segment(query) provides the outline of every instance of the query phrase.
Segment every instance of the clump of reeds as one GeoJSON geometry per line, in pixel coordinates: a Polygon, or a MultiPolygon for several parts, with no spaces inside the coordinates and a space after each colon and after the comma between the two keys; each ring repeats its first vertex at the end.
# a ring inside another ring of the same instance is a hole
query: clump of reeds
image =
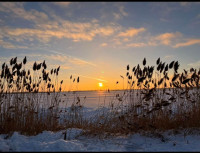
{"type": "MultiPolygon", "coordinates": [[[[147,66],[146,58],[144,59],[141,67],[139,64],[131,69],[129,65],[126,66],[127,71],[125,77],[121,75],[120,76],[123,80],[123,82],[125,78],[127,81],[127,89],[120,94],[116,94],[115,101],[109,104],[112,111],[106,114],[98,116],[95,123],[93,122],[88,125],[93,132],[90,133],[122,133],[127,134],[132,132],[136,132],[142,130],[147,130],[151,131],[158,130],[164,130],[184,128],[200,127],[200,117],[199,119],[200,111],[200,95],[199,88],[200,68],[199,70],[192,68],[187,72],[184,68],[184,72],[178,73],[178,70],[180,65],[178,61],[173,61],[167,64],[168,63],[162,62],[159,57],[156,62],[156,66],[147,66]],[[170,70],[172,75],[170,77],[170,70]],[[120,108],[120,112],[118,111],[120,108]]],[[[120,80],[115,83],[119,84],[120,80]]],[[[124,81],[123,84],[124,87],[124,81]]]]}
{"type": "MultiPolygon", "coordinates": [[[[124,86],[124,80],[127,80],[127,88],[120,93],[117,93],[109,105],[108,111],[103,111],[88,119],[83,117],[83,105],[77,92],[73,91],[74,99],[71,106],[67,107],[67,100],[64,108],[59,108],[60,104],[64,102],[62,98],[62,88],[63,80],[58,81],[58,77],[60,66],[47,72],[47,66],[45,62],[40,63],[34,62],[32,71],[24,69],[27,61],[26,56],[22,62],[18,63],[17,57],[11,59],[10,64],[3,63],[1,72],[0,81],[0,133],[8,133],[13,131],[17,131],[30,135],[39,133],[45,130],[51,130],[53,131],[66,128],[72,128],[72,127],[85,129],[88,133],[100,135],[105,133],[110,134],[118,134],[116,133],[127,134],[143,130],[147,131],[164,130],[195,127],[200,127],[200,97],[199,86],[200,70],[192,68],[186,71],[180,73],[178,72],[180,65],[178,61],[173,61],[169,63],[162,62],[159,57],[156,62],[156,66],[148,66],[145,57],[142,63],[142,67],[138,64],[132,68],[127,64],[125,76],[119,75],[123,80],[123,88],[124,86]]],[[[79,78],[72,78],[72,74],[69,79],[79,84],[79,78]]],[[[121,83],[118,80],[116,84],[121,83]]],[[[64,97],[68,95],[64,94],[64,97]]]]}
{"type": "MultiPolygon", "coordinates": [[[[30,69],[26,70],[25,67],[27,60],[26,55],[22,62],[18,62],[17,57],[11,59],[9,64],[3,63],[1,68],[0,79],[0,133],[7,133],[15,131],[30,135],[39,133],[45,130],[58,130],[65,127],[65,125],[60,119],[60,115],[66,113],[61,111],[59,107],[61,102],[63,103],[61,94],[63,81],[58,82],[58,78],[60,66],[54,69],[51,69],[48,73],[47,66],[45,59],[42,63],[33,62],[32,72],[30,69]]],[[[79,78],[78,76],[77,82],[79,82],[79,78]]]]}

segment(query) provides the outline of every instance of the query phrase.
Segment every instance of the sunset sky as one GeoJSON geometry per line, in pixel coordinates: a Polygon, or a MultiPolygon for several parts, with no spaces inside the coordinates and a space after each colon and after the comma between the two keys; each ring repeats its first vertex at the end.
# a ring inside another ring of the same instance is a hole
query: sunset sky
{"type": "Polygon", "coordinates": [[[11,58],[17,56],[21,61],[26,55],[30,69],[35,61],[41,62],[45,60],[49,69],[61,66],[61,69],[59,78],[64,80],[65,89],[68,90],[69,86],[70,74],[74,77],[80,77],[80,84],[74,86],[74,89],[82,90],[115,89],[120,89],[123,87],[120,75],[126,76],[126,66],[129,64],[131,68],[138,64],[142,64],[142,60],[146,57],[148,65],[154,65],[159,56],[163,62],[170,62],[177,59],[180,63],[180,68],[188,69],[191,67],[200,68],[200,2],[0,2],[0,65],[4,62],[8,63],[11,58]],[[115,85],[117,80],[122,84],[115,85]],[[102,87],[98,86],[100,82],[104,85],[102,87]]]}

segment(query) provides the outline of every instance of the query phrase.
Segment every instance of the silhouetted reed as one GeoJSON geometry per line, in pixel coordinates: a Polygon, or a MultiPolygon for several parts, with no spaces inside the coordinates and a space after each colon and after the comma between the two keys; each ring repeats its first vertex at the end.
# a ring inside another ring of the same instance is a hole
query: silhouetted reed
{"type": "MultiPolygon", "coordinates": [[[[49,73],[47,70],[47,66],[45,60],[41,63],[34,62],[32,68],[33,72],[30,70],[26,70],[24,66],[25,66],[27,62],[26,55],[22,62],[18,63],[17,61],[17,57],[11,59],[9,63],[10,65],[3,63],[2,66],[0,81],[0,133],[8,133],[14,131],[18,131],[30,135],[39,133],[45,130],[57,130],[64,126],[64,123],[60,124],[60,120],[59,119],[61,114],[59,107],[60,102],[61,104],[61,95],[63,80],[58,83],[58,76],[60,67],[53,69],[49,73]],[[55,90],[57,86],[58,90],[55,90]]],[[[78,76],[77,83],[80,81],[78,76]]]]}
{"type": "MultiPolygon", "coordinates": [[[[119,75],[123,80],[123,90],[124,88],[124,80],[126,80],[127,88],[120,93],[116,93],[112,100],[109,103],[108,112],[99,107],[100,112],[88,119],[83,117],[83,105],[77,92],[73,91],[74,100],[69,107],[67,94],[61,95],[62,90],[63,80],[58,81],[60,66],[56,68],[52,69],[48,72],[45,60],[40,63],[34,62],[32,69],[33,71],[24,69],[27,62],[26,56],[22,62],[17,63],[17,57],[10,59],[10,66],[3,62],[0,77],[0,133],[8,133],[13,131],[17,131],[30,135],[39,133],[45,130],[50,130],[54,131],[67,128],[76,127],[85,129],[88,133],[95,134],[104,134],[102,133],[114,134],[121,133],[126,134],[143,130],[150,130],[148,131],[175,129],[181,128],[200,127],[200,98],[199,85],[200,69],[191,68],[182,72],[178,72],[180,65],[178,61],[173,61],[169,63],[163,62],[159,57],[156,61],[156,66],[149,66],[145,57],[141,66],[138,64],[132,68],[127,64],[125,76],[119,75]],[[59,107],[61,103],[65,103],[62,109],[59,107]],[[65,96],[64,100],[60,97],[65,96]]],[[[69,79],[71,84],[80,82],[80,77],[75,78],[71,75],[69,79]]],[[[121,81],[117,80],[115,85],[119,85],[121,81]]],[[[87,100],[85,96],[84,101],[87,100]]]]}
{"type": "MultiPolygon", "coordinates": [[[[91,123],[89,126],[93,131],[92,133],[123,133],[127,134],[131,132],[135,132],[139,130],[163,130],[183,128],[200,127],[200,117],[196,117],[200,115],[200,95],[199,88],[200,68],[199,70],[192,68],[188,71],[184,70],[182,73],[178,73],[179,67],[180,65],[178,61],[173,61],[169,63],[162,62],[160,58],[157,59],[156,64],[158,66],[147,66],[147,61],[145,57],[141,67],[139,64],[131,69],[129,64],[126,68],[127,71],[125,76],[127,79],[127,89],[123,92],[121,94],[117,93],[115,99],[110,105],[111,112],[103,116],[105,117],[99,116],[101,119],[101,126],[96,121],[96,124],[91,123]],[[169,76],[171,70],[171,75],[169,76]]],[[[124,75],[119,76],[124,80],[124,75]]],[[[120,84],[120,81],[117,81],[116,84],[120,84]]],[[[100,119],[97,119],[98,122],[100,119]]],[[[123,84],[124,87],[124,81],[123,84]]]]}

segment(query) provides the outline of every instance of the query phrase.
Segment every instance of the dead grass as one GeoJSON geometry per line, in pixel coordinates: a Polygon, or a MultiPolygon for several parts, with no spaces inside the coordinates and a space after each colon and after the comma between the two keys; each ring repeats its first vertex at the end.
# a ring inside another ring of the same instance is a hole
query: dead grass
{"type": "MultiPolygon", "coordinates": [[[[131,69],[127,64],[127,72],[125,77],[120,75],[123,80],[124,87],[124,80],[127,80],[127,88],[123,93],[117,94],[109,105],[109,110],[87,119],[83,115],[82,110],[83,106],[78,95],[74,95],[74,101],[71,106],[67,106],[67,100],[65,110],[60,110],[59,106],[62,101],[61,97],[62,85],[63,81],[58,82],[58,74],[60,67],[53,69],[49,72],[46,70],[47,66],[45,62],[33,64],[33,73],[25,69],[26,57],[21,63],[17,63],[17,59],[13,58],[10,62],[10,66],[6,64],[2,65],[0,84],[0,133],[9,133],[15,131],[28,135],[35,135],[45,130],[55,131],[68,128],[81,128],[85,130],[85,134],[92,135],[105,135],[105,133],[109,135],[128,134],[143,131],[156,131],[176,130],[184,128],[191,128],[200,127],[200,99],[199,84],[200,70],[192,68],[188,71],[184,70],[182,73],[178,73],[179,65],[178,61],[173,61],[168,64],[160,60],[160,58],[156,61],[157,67],[151,66],[147,66],[147,62],[145,58],[141,67],[139,64],[131,69]],[[46,97],[47,103],[41,105],[46,97]],[[170,70],[172,75],[168,76],[170,70]]],[[[79,76],[77,80],[71,76],[69,80],[79,83],[79,76]]],[[[121,82],[117,80],[117,85],[121,82]]]]}
{"type": "MultiPolygon", "coordinates": [[[[155,131],[178,130],[184,128],[196,128],[200,127],[200,101],[199,82],[200,70],[192,68],[188,71],[184,70],[182,73],[178,73],[179,64],[178,61],[173,61],[169,64],[163,63],[159,58],[156,63],[157,63],[157,72],[154,73],[154,66],[146,66],[146,59],[144,59],[143,64],[143,70],[139,64],[133,68],[131,73],[130,65],[127,65],[127,71],[126,75],[127,79],[127,88],[122,95],[116,94],[115,101],[110,104],[110,109],[112,113],[96,116],[96,122],[89,123],[88,128],[89,129],[88,134],[102,134],[106,133],[115,134],[126,134],[138,132],[143,131],[155,131]],[[171,78],[168,75],[170,68],[173,72],[171,73],[174,74],[171,78]],[[128,104],[125,104],[126,98],[129,98],[128,104]],[[119,114],[118,109],[122,109],[119,114]],[[154,74],[157,74],[154,78],[154,74]]],[[[124,85],[124,76],[120,75],[121,78],[123,78],[123,87],[124,85]]],[[[115,84],[119,84],[118,80],[115,84]]]]}
{"type": "MultiPolygon", "coordinates": [[[[45,61],[41,63],[34,62],[33,66],[32,71],[30,69],[26,70],[25,66],[27,62],[26,56],[22,62],[17,62],[17,57],[11,59],[9,64],[3,63],[1,72],[0,81],[0,133],[8,133],[16,131],[20,132],[27,135],[34,135],[40,133],[45,130],[49,130],[54,131],[64,129],[64,125],[60,124],[59,117],[60,119],[59,105],[61,102],[61,95],[63,80],[58,83],[58,77],[60,66],[58,68],[52,69],[48,73],[45,61]],[[44,102],[47,101],[47,103],[44,102]]],[[[77,84],[79,81],[79,76],[77,79],[77,84]]]]}

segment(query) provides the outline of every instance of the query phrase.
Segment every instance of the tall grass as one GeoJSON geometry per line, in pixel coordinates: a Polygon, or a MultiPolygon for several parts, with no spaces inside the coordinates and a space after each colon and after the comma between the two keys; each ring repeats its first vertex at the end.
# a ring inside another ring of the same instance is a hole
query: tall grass
{"type": "MultiPolygon", "coordinates": [[[[101,115],[97,118],[95,123],[91,121],[88,126],[90,129],[90,133],[122,133],[126,134],[143,130],[147,131],[164,130],[184,128],[200,127],[200,93],[199,86],[200,68],[199,70],[191,68],[187,72],[184,68],[184,72],[178,73],[178,70],[180,65],[178,61],[173,61],[167,64],[168,63],[162,62],[159,57],[156,62],[156,66],[147,66],[146,58],[144,58],[141,67],[139,64],[131,69],[129,65],[126,66],[127,71],[125,77],[122,75],[119,76],[124,79],[122,81],[127,80],[127,88],[124,92],[120,94],[116,94],[115,100],[110,104],[110,111],[106,114],[101,115]],[[170,70],[173,75],[169,77],[170,70]]],[[[120,84],[120,81],[117,81],[116,84],[120,84]]],[[[123,84],[124,87],[124,81],[123,84]]]]}
{"type": "MultiPolygon", "coordinates": [[[[127,64],[125,76],[119,75],[123,80],[123,88],[125,87],[124,82],[126,80],[126,89],[122,93],[117,93],[110,102],[107,109],[103,108],[95,115],[88,119],[83,116],[83,109],[84,105],[81,101],[79,96],[74,90],[74,101],[68,107],[68,98],[66,94],[61,94],[62,90],[63,80],[58,83],[58,77],[60,66],[48,72],[45,61],[41,63],[34,62],[32,70],[26,70],[25,67],[27,61],[26,56],[22,62],[18,63],[17,57],[11,59],[9,64],[3,63],[1,72],[0,85],[0,133],[6,133],[18,131],[24,134],[32,135],[37,134],[45,130],[49,130],[54,131],[73,127],[85,129],[87,133],[96,134],[118,134],[116,133],[126,134],[136,132],[142,130],[149,131],[174,129],[196,127],[200,127],[200,97],[199,84],[200,70],[192,68],[187,71],[178,72],[180,65],[178,61],[173,61],[169,63],[162,62],[159,57],[156,62],[156,66],[147,66],[147,61],[145,57],[141,66],[138,64],[132,68],[127,64]],[[60,105],[65,103],[64,108],[60,108],[60,105]],[[171,72],[172,76],[168,76],[171,72]],[[64,101],[62,96],[65,97],[64,101]]],[[[70,79],[75,83],[79,84],[79,76],[76,80],[71,74],[70,79]]],[[[122,83],[117,80],[116,84],[122,83]]]]}
{"type": "MultiPolygon", "coordinates": [[[[32,70],[28,69],[28,70],[24,69],[27,62],[26,56],[22,62],[18,62],[16,57],[10,60],[9,64],[3,63],[2,66],[0,81],[0,133],[8,133],[14,131],[18,131],[27,134],[31,135],[39,133],[45,130],[57,130],[61,129],[63,125],[61,124],[59,119],[61,114],[65,113],[65,110],[63,113],[59,108],[59,104],[64,102],[61,97],[61,95],[63,80],[58,83],[58,77],[60,66],[54,69],[51,69],[48,73],[45,61],[41,63],[34,62],[32,70]]],[[[77,82],[79,82],[79,78],[78,76],[77,82]]]]}

